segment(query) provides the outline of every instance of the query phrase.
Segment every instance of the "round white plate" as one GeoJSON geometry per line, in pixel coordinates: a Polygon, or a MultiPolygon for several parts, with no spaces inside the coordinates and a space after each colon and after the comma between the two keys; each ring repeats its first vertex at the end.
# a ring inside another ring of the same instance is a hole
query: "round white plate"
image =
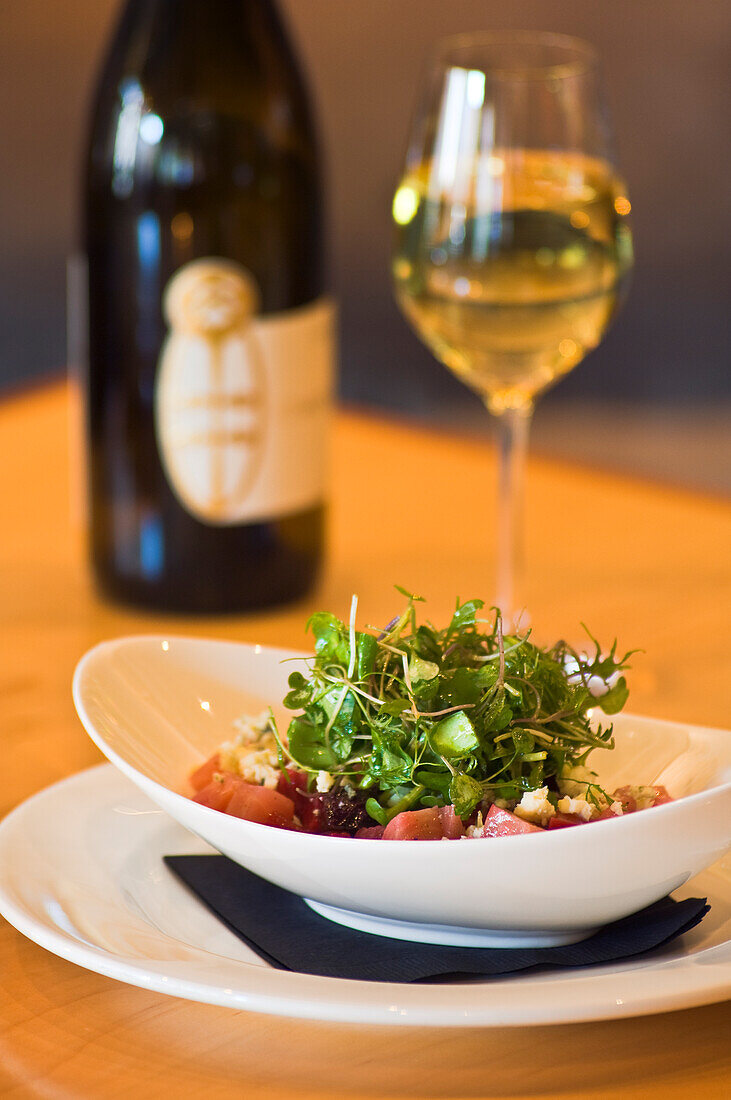
{"type": "Polygon", "coordinates": [[[110,765],[102,765],[74,776],[43,791],[16,809],[0,825],[0,913],[26,936],[56,954],[89,969],[134,985],[189,999],[247,1010],[340,1022],[440,1026],[513,1026],[598,1020],[680,1009],[723,1000],[731,991],[731,858],[721,861],[686,884],[675,896],[709,896],[713,909],[700,926],[672,945],[640,960],[611,965],[440,985],[369,983],[301,975],[271,968],[217,921],[162,863],[163,855],[213,851],[174,822],[110,765]]]}

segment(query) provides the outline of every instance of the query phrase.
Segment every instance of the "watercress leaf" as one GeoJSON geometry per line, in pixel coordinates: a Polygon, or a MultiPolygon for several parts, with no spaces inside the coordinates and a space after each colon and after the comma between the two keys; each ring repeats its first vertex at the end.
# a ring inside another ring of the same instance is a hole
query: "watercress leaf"
{"type": "Polygon", "coordinates": [[[597,658],[588,665],[587,672],[589,676],[597,676],[604,680],[608,679],[621,667],[612,656],[605,656],[602,658],[597,658]]]}
{"type": "Polygon", "coordinates": [[[447,716],[433,726],[429,732],[429,742],[434,751],[440,755],[452,759],[460,759],[475,751],[479,746],[479,740],[472,724],[466,713],[461,710],[447,716]]]}
{"type": "Polygon", "coordinates": [[[328,721],[336,719],[338,714],[348,705],[348,698],[350,695],[350,701],[349,705],[352,713],[353,700],[352,693],[344,690],[342,685],[336,684],[329,688],[319,696],[317,702],[322,709],[328,721]]]}
{"type": "Polygon", "coordinates": [[[595,704],[599,706],[606,714],[610,715],[615,714],[622,710],[627,700],[629,693],[625,678],[621,676],[614,685],[604,694],[594,700],[595,704]]]}
{"type": "Polygon", "coordinates": [[[368,762],[368,770],[374,780],[391,787],[404,783],[410,784],[413,765],[413,760],[400,745],[397,732],[389,728],[381,728],[372,726],[373,746],[368,762]]]}
{"type": "Polygon", "coordinates": [[[419,656],[426,660],[434,661],[439,664],[441,657],[441,649],[436,632],[432,628],[422,625],[417,628],[415,639],[415,649],[419,656]]]}
{"type": "Polygon", "coordinates": [[[506,707],[504,687],[501,685],[496,691],[489,703],[484,709],[481,714],[481,719],[485,729],[491,731],[497,731],[503,728],[502,723],[503,714],[506,707]]]}
{"type": "Polygon", "coordinates": [[[484,793],[481,784],[471,776],[458,772],[452,779],[449,788],[449,797],[455,812],[460,818],[468,818],[481,801],[484,793]]]}
{"type": "Polygon", "coordinates": [[[506,704],[504,705],[493,722],[494,730],[499,731],[503,730],[512,722],[514,713],[512,708],[506,704]]]}
{"type": "Polygon", "coordinates": [[[439,665],[434,662],[422,659],[417,655],[412,653],[408,667],[410,680],[414,686],[422,681],[433,681],[439,674],[439,665]]]}
{"type": "Polygon", "coordinates": [[[387,715],[396,717],[411,707],[408,699],[400,698],[387,701],[380,708],[381,715],[387,715]]]}
{"type": "Polygon", "coordinates": [[[324,612],[315,612],[308,621],[307,628],[313,633],[315,641],[314,646],[316,654],[321,664],[326,666],[330,664],[337,664],[347,667],[349,656],[349,634],[341,620],[334,616],[324,612]]]}
{"type": "Polygon", "coordinates": [[[535,738],[529,730],[521,728],[515,728],[511,730],[511,736],[515,750],[519,754],[523,755],[532,752],[535,744],[535,738]]]}
{"type": "Polygon", "coordinates": [[[441,679],[439,697],[441,706],[445,708],[455,706],[474,705],[482,698],[485,693],[493,687],[499,676],[498,668],[491,664],[480,668],[459,667],[444,673],[441,679]]]}
{"type": "Polygon", "coordinates": [[[338,762],[334,752],[329,748],[324,740],[322,730],[303,717],[298,717],[293,719],[289,726],[287,735],[289,752],[296,763],[308,769],[331,770],[335,768],[338,762]]]}
{"type": "Polygon", "coordinates": [[[335,685],[319,697],[319,704],[326,719],[326,724],[329,728],[329,742],[339,761],[345,761],[350,754],[355,737],[360,727],[360,713],[353,691],[345,691],[341,685],[335,685]]]}
{"type": "Polygon", "coordinates": [[[377,763],[377,770],[378,778],[382,781],[386,781],[390,784],[408,782],[411,777],[411,762],[406,754],[392,750],[386,747],[381,747],[379,754],[379,759],[377,763]]]}
{"type": "Polygon", "coordinates": [[[282,701],[287,709],[300,710],[305,708],[311,700],[312,688],[310,684],[300,672],[292,672],[288,679],[290,690],[282,701]]]}
{"type": "Polygon", "coordinates": [[[450,635],[458,633],[468,626],[474,625],[477,611],[484,607],[484,601],[476,599],[466,601],[460,605],[458,602],[447,632],[450,635]]]}

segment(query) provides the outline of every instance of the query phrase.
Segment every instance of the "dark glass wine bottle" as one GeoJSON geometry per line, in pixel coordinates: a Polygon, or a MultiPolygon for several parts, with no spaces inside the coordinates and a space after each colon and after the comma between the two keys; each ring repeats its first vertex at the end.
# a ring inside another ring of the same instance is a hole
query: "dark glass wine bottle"
{"type": "Polygon", "coordinates": [[[324,292],[321,201],[316,140],[302,77],[271,0],[128,0],[110,46],[95,98],[86,171],[83,230],[89,280],[89,353],[88,408],[92,561],[101,591],[122,601],[178,612],[228,612],[286,601],[305,593],[315,578],[322,553],[324,466],[333,351],[333,310],[324,292]]]}

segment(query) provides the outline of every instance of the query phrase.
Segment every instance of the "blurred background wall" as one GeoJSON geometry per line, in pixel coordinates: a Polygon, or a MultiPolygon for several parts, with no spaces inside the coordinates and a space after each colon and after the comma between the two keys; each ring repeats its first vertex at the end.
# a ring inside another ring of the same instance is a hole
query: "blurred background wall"
{"type": "MultiPolygon", "coordinates": [[[[436,410],[473,411],[478,403],[424,351],[393,306],[389,281],[389,213],[422,64],[435,38],[460,30],[514,27],[557,30],[589,38],[600,50],[613,108],[622,170],[629,182],[638,259],[629,301],[605,342],[549,399],[554,402],[596,398],[661,407],[717,404],[729,396],[727,254],[731,215],[727,198],[729,171],[727,92],[731,9],[717,0],[512,0],[511,5],[485,0],[279,0],[310,76],[327,154],[333,283],[341,304],[341,391],[346,398],[429,416],[436,410]]],[[[119,0],[0,0],[0,215],[4,245],[0,251],[0,387],[64,369],[65,263],[76,242],[78,178],[88,97],[119,0]]]]}

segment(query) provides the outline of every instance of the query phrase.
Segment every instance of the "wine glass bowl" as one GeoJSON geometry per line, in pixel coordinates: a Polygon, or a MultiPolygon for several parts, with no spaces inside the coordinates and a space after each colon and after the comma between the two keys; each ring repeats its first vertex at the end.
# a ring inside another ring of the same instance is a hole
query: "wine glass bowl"
{"type": "Polygon", "coordinates": [[[633,257],[627,191],[615,167],[609,127],[593,49],[576,39],[558,35],[504,32],[486,35],[463,35],[442,44],[431,67],[414,123],[404,173],[392,200],[395,231],[393,277],[397,302],[412,327],[437,358],[479,395],[504,429],[500,534],[505,544],[499,555],[498,601],[506,613],[512,611],[522,457],[535,398],[575,366],[600,342],[623,296],[633,257]]]}

